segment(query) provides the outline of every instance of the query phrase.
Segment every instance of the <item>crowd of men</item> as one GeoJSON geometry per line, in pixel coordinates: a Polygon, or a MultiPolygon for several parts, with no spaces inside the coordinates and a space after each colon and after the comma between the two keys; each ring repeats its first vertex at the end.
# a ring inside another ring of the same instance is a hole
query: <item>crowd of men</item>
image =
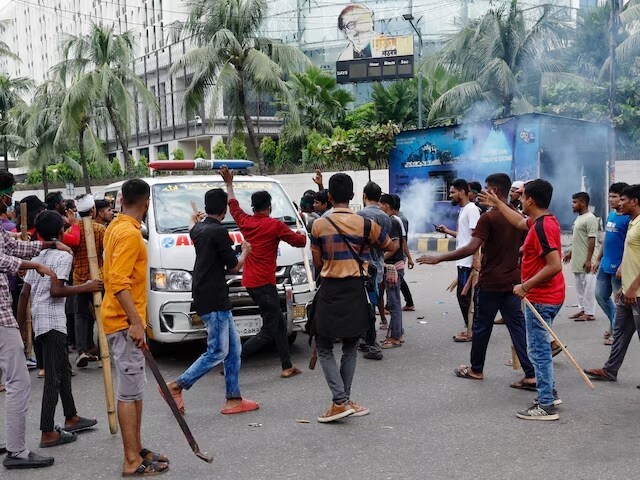
{"type": "MultiPolygon", "coordinates": [[[[332,175],[325,190],[320,171],[313,177],[319,191],[306,191],[299,204],[306,229],[298,232],[272,216],[271,195],[264,190],[252,193],[252,213],[243,211],[233,192],[234,173],[223,166],[221,173],[226,189],[212,189],[204,195],[204,212],[193,212],[188,229],[196,251],[192,291],[195,311],[202,319],[208,334],[206,350],[188,369],[167,385],[182,415],[186,413],[183,394],[218,364],[223,364],[226,390],[221,414],[230,415],[257,410],[260,404],[241,395],[239,375],[242,359],[274,342],[281,360],[281,378],[289,379],[303,373],[292,363],[275,281],[277,249],[281,240],[302,249],[310,242],[318,287],[306,327],[331,394],[331,405],[316,419],[322,423],[367,415],[370,409],[354,400],[351,392],[359,350],[370,360],[383,360],[383,350],[404,346],[403,312],[416,309],[403,274],[415,265],[408,246],[408,223],[401,213],[400,197],[383,193],[379,185],[369,181],[362,193],[362,209],[355,212],[349,207],[355,195],[353,180],[344,172],[332,175]],[[234,324],[225,275],[242,271],[242,284],[259,309],[263,322],[260,332],[242,345],[234,324]],[[222,220],[229,211],[245,239],[238,256],[222,220]],[[337,343],[343,346],[339,364],[333,353],[337,343]]],[[[37,372],[43,379],[40,449],[75,442],[78,433],[94,427],[98,421],[78,415],[72,392],[69,347],[76,350],[76,368],[85,368],[98,357],[93,332],[92,293],[104,291],[102,322],[115,368],[117,411],[124,451],[122,476],[158,475],[169,470],[169,458],[144,446],[141,431],[145,378],[144,342],[147,317],[147,252],[140,228],[149,208],[150,188],[143,180],[131,179],[122,185],[122,208],[114,220],[111,206],[86,195],[67,202],[58,191],[48,195],[44,202],[33,196],[21,200],[27,205],[26,234],[17,227],[26,222],[12,215],[15,181],[10,173],[0,170],[0,369],[6,382],[6,468],[36,468],[53,464],[53,458],[41,456],[27,449],[25,437],[30,383],[24,349],[30,305],[37,372]],[[91,280],[83,218],[90,217],[101,277],[91,280]],[[62,401],[65,423],[56,427],[53,419],[59,397],[62,401]]],[[[573,317],[577,322],[595,319],[595,298],[611,321],[604,338],[613,348],[604,368],[584,370],[594,379],[615,381],[631,339],[640,329],[640,309],[637,302],[640,280],[640,185],[613,184],[610,189],[610,207],[602,248],[597,248],[597,219],[590,211],[588,193],[573,194],[573,209],[577,214],[571,251],[563,252],[559,222],[549,210],[554,187],[543,179],[512,183],[506,173],[488,175],[483,186],[457,178],[450,187],[450,199],[460,207],[456,231],[441,225],[436,229],[456,238],[456,250],[447,253],[423,255],[415,261],[422,266],[457,261],[456,294],[466,329],[452,337],[457,342],[471,342],[470,364],[453,369],[459,378],[481,381],[493,325],[505,323],[524,376],[509,386],[538,393],[531,406],[516,412],[517,417],[530,420],[558,420],[561,401],[555,386],[552,356],[558,353],[541,321],[551,326],[564,302],[566,289],[561,260],[571,261],[579,298],[579,311],[573,317]]]]}

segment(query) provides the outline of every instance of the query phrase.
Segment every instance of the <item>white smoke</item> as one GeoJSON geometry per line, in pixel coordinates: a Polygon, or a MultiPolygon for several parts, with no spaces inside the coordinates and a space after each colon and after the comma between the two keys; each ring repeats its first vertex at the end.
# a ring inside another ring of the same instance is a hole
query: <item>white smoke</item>
{"type": "Polygon", "coordinates": [[[438,187],[434,182],[428,182],[424,180],[413,180],[407,188],[399,195],[401,199],[401,210],[409,222],[409,229],[408,236],[411,241],[417,234],[433,230],[430,224],[433,211],[433,205],[435,201],[438,187]]]}

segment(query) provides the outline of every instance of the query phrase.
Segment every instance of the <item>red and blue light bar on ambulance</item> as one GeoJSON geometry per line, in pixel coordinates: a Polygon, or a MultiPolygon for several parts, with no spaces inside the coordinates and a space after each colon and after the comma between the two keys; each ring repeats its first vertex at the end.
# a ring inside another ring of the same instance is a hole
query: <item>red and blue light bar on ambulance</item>
{"type": "Polygon", "coordinates": [[[163,160],[150,162],[149,167],[155,170],[164,171],[182,171],[205,170],[218,170],[225,166],[233,170],[244,170],[254,167],[254,162],[247,160],[225,159],[205,160],[207,159],[197,159],[193,160],[163,160]]]}

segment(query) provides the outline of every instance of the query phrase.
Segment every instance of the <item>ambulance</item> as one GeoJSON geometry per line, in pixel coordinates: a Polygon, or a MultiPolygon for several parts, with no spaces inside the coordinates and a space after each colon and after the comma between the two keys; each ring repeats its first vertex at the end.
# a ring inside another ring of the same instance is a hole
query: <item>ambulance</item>
{"type": "MultiPolygon", "coordinates": [[[[201,319],[193,309],[192,276],[195,260],[195,250],[188,231],[193,202],[200,211],[204,211],[204,194],[212,188],[226,188],[220,175],[187,175],[183,176],[159,176],[144,179],[151,187],[150,207],[141,231],[148,247],[148,321],[147,334],[150,346],[157,350],[161,345],[207,338],[207,334],[201,319]]],[[[281,241],[277,253],[276,285],[279,293],[281,309],[286,320],[289,342],[293,343],[298,332],[303,331],[306,323],[308,310],[313,299],[315,286],[313,279],[308,278],[303,251],[311,259],[309,241],[304,249],[295,248],[281,241]]],[[[250,197],[254,192],[264,190],[270,193],[272,198],[272,217],[281,220],[293,230],[306,233],[294,204],[277,180],[260,176],[242,175],[236,172],[234,183],[235,194],[243,210],[248,213],[252,212],[250,197]]],[[[240,337],[247,338],[256,335],[262,327],[262,319],[255,303],[241,284],[242,273],[226,275],[234,320],[240,337]]],[[[237,253],[244,237],[228,212],[222,223],[228,231],[237,253]]],[[[120,211],[122,181],[105,187],[105,199],[111,201],[116,211],[120,211]]],[[[310,272],[313,277],[312,264],[310,272]]]]}

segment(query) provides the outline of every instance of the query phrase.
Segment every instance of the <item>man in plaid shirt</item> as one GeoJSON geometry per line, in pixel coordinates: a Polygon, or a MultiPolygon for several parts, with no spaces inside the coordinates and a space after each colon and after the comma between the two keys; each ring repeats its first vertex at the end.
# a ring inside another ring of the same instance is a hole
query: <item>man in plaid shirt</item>
{"type": "MultiPolygon", "coordinates": [[[[72,253],[68,247],[58,241],[34,242],[18,241],[0,226],[0,369],[5,379],[6,395],[5,399],[7,455],[2,464],[9,469],[18,469],[44,467],[53,464],[54,458],[40,456],[26,449],[25,443],[27,410],[29,405],[30,381],[24,355],[24,346],[20,328],[12,312],[12,299],[8,283],[7,274],[15,274],[20,270],[35,270],[42,275],[48,275],[55,279],[55,274],[48,268],[41,264],[26,260],[38,255],[43,248],[54,248],[72,253]]],[[[11,205],[15,182],[13,175],[6,171],[0,169],[0,202],[11,205]]]]}

